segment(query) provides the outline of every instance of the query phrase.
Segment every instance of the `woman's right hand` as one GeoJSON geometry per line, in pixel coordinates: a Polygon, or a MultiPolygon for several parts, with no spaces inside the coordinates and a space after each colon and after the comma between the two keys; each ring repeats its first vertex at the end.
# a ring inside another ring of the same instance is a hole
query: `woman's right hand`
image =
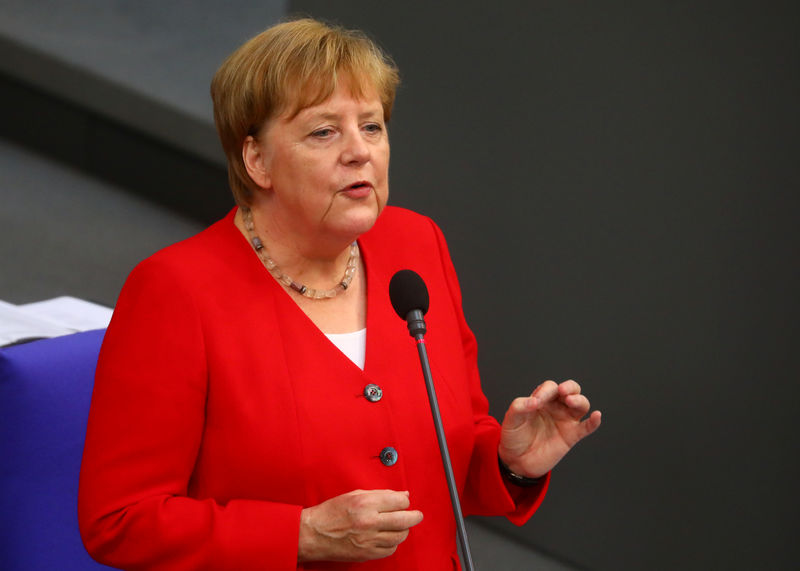
{"type": "Polygon", "coordinates": [[[422,521],[423,515],[419,510],[409,510],[410,503],[408,491],[376,490],[355,490],[330,499],[318,505],[303,509],[301,515],[298,554],[298,562],[315,561],[346,561],[355,562],[384,558],[394,553],[398,545],[407,538],[410,528],[422,521]]]}

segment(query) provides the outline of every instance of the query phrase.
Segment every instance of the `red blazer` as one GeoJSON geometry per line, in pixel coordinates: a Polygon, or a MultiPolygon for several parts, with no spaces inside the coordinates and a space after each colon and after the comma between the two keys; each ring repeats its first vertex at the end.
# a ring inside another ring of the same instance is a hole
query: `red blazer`
{"type": "Polygon", "coordinates": [[[101,350],[88,425],[79,490],[79,518],[84,544],[97,561],[129,569],[358,569],[369,570],[456,569],[455,525],[416,349],[404,322],[392,311],[387,283],[397,270],[411,267],[423,277],[431,295],[426,340],[464,514],[505,515],[520,525],[541,503],[547,484],[524,490],[505,484],[497,467],[498,423],[490,415],[478,378],[475,340],[464,319],[456,276],[441,232],[428,218],[389,206],[359,242],[367,276],[367,341],[365,370],[360,370],[325,337],[270,275],[233,223],[234,212],[202,233],[159,252],[135,267],[123,289],[101,350]],[[412,508],[422,510],[424,519],[390,558],[359,564],[296,564],[300,510],[358,488],[409,490],[412,508]],[[381,386],[384,396],[377,403],[366,399],[362,391],[369,382],[381,386]],[[378,455],[388,445],[397,449],[398,462],[385,467],[378,455]]]}

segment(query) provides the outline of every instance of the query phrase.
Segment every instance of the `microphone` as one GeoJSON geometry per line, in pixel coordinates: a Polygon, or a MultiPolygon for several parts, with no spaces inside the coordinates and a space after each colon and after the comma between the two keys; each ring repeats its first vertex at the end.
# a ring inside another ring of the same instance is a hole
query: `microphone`
{"type": "Polygon", "coordinates": [[[409,333],[416,339],[423,337],[426,332],[426,327],[423,315],[429,310],[429,296],[427,288],[421,277],[412,270],[404,269],[395,273],[390,282],[389,289],[390,300],[395,311],[400,318],[408,322],[409,333]]]}
{"type": "Polygon", "coordinates": [[[412,270],[404,269],[395,273],[389,284],[389,293],[392,306],[400,318],[406,320],[410,335],[415,339],[434,423],[451,501],[456,522],[459,541],[465,565],[465,571],[475,571],[471,555],[465,526],[442,421],[431,373],[430,365],[424,340],[426,329],[424,317],[429,307],[429,296],[427,288],[422,278],[412,270]]]}

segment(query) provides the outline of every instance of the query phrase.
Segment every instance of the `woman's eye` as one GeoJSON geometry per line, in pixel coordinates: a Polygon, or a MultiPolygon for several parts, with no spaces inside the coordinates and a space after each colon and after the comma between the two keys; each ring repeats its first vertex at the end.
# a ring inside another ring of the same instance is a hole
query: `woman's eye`
{"type": "Polygon", "coordinates": [[[323,129],[319,129],[312,132],[312,136],[316,137],[317,138],[326,138],[332,135],[333,133],[333,129],[329,128],[321,128],[323,129]]]}
{"type": "Polygon", "coordinates": [[[365,124],[364,129],[367,131],[371,133],[377,133],[381,131],[382,131],[382,127],[380,124],[376,123],[370,123],[366,125],[365,124]]]}

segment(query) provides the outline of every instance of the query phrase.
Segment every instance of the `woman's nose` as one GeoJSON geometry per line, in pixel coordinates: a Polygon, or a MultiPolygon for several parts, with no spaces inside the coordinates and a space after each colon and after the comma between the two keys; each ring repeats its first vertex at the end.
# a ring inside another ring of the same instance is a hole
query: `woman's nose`
{"type": "Polygon", "coordinates": [[[353,132],[348,132],[345,136],[343,141],[344,145],[342,150],[341,159],[342,163],[347,164],[362,164],[368,161],[370,157],[370,149],[360,130],[357,129],[353,132]]]}

